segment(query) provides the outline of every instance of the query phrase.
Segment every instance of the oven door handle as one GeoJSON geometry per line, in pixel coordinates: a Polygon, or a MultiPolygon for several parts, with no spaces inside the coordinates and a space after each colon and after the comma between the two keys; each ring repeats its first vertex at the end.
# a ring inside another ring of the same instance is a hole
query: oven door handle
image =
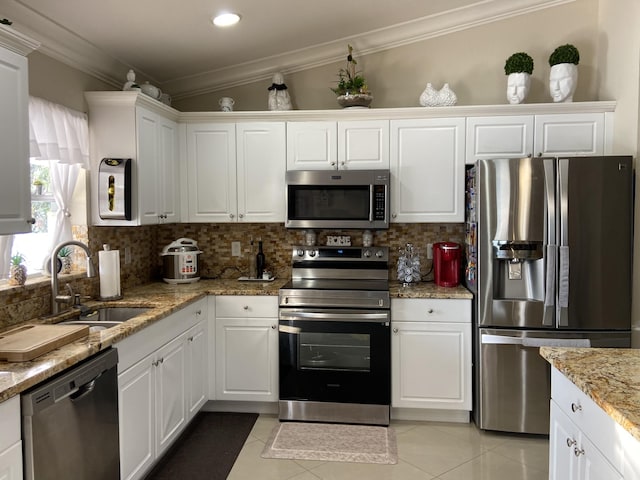
{"type": "Polygon", "coordinates": [[[342,322],[389,322],[389,312],[345,313],[340,313],[340,314],[325,312],[298,312],[292,313],[280,312],[279,317],[280,320],[296,321],[299,320],[316,320],[342,322]]]}

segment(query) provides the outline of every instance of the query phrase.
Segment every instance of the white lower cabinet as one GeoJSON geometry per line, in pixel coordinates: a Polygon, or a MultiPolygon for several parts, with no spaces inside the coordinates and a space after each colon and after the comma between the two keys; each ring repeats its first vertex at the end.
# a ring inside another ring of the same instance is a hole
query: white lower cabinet
{"type": "Polygon", "coordinates": [[[278,400],[278,299],[274,296],[217,296],[216,300],[215,345],[215,380],[216,384],[215,395],[216,400],[274,402],[278,400]]]}
{"type": "Polygon", "coordinates": [[[119,394],[121,479],[141,479],[149,469],[179,435],[204,402],[207,389],[206,299],[190,305],[142,331],[116,344],[120,356],[118,382],[119,394]]]}
{"type": "Polygon", "coordinates": [[[640,456],[640,444],[591,399],[556,369],[552,367],[552,390],[549,450],[549,480],[640,480],[639,460],[640,456]]]}
{"type": "Polygon", "coordinates": [[[420,408],[471,411],[471,393],[471,309],[470,300],[462,299],[392,299],[391,305],[392,333],[391,347],[392,357],[392,408],[420,408]]]}
{"type": "Polygon", "coordinates": [[[21,433],[20,396],[17,395],[0,404],[0,480],[22,480],[23,476],[22,448],[21,433]]]}

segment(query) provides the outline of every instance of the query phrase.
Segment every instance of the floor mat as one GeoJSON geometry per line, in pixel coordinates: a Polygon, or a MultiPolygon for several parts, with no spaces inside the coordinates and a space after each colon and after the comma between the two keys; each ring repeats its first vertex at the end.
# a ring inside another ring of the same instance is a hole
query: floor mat
{"type": "Polygon", "coordinates": [[[313,423],[283,422],[274,428],[261,456],[267,458],[331,461],[385,464],[397,464],[397,449],[394,429],[390,427],[313,423]]]}
{"type": "Polygon", "coordinates": [[[252,428],[259,414],[246,413],[200,412],[182,435],[170,449],[159,463],[146,478],[146,480],[185,479],[194,480],[205,479],[209,480],[226,479],[252,428]]]}

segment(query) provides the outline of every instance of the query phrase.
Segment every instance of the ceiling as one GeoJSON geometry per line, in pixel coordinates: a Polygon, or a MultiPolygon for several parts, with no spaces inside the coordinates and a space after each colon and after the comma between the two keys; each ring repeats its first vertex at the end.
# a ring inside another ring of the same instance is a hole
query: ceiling
{"type": "Polygon", "coordinates": [[[351,43],[359,56],[513,16],[576,0],[269,0],[107,0],[4,0],[0,6],[0,17],[13,21],[12,28],[42,43],[41,52],[97,77],[116,87],[124,84],[127,70],[132,67],[141,79],[149,80],[176,98],[209,92],[268,78],[276,71],[288,73],[335,62],[344,58],[347,43],[351,43]],[[243,17],[239,25],[222,29],[212,26],[211,17],[223,11],[235,11],[243,17]]]}

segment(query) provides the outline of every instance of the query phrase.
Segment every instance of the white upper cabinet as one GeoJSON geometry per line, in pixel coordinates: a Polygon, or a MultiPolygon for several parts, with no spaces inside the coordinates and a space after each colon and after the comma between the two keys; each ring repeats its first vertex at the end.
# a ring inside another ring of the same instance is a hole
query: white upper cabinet
{"type": "Polygon", "coordinates": [[[233,124],[208,123],[204,124],[188,124],[186,130],[187,174],[185,187],[188,199],[188,221],[196,222],[284,222],[284,183],[286,159],[286,137],[284,122],[248,122],[233,124]]]}
{"type": "Polygon", "coordinates": [[[466,163],[471,164],[480,159],[500,158],[521,158],[533,155],[534,116],[529,115],[521,116],[470,117],[468,117],[466,128],[466,163]]]}
{"type": "Polygon", "coordinates": [[[457,117],[391,121],[391,222],[462,222],[464,218],[464,145],[465,119],[457,117]]]}
{"type": "Polygon", "coordinates": [[[467,117],[466,150],[466,163],[471,164],[480,159],[493,158],[518,158],[530,156],[560,156],[601,155],[605,154],[605,136],[606,117],[604,113],[569,113],[567,114],[553,114],[477,117],[467,117]]]}
{"type": "Polygon", "coordinates": [[[582,113],[580,114],[563,114],[535,115],[534,153],[538,156],[580,156],[601,155],[605,154],[605,113],[582,113]]]}
{"type": "Polygon", "coordinates": [[[119,225],[126,226],[164,223],[180,221],[178,167],[179,161],[177,111],[143,94],[136,92],[84,92],[89,108],[89,126],[91,167],[93,171],[91,177],[91,206],[93,225],[119,225]],[[132,220],[101,219],[99,209],[99,194],[105,194],[98,189],[99,167],[102,158],[133,158],[131,178],[131,196],[132,220]]]}
{"type": "Polygon", "coordinates": [[[37,44],[7,27],[0,26],[0,106],[0,120],[2,124],[0,131],[0,164],[3,173],[0,179],[0,235],[31,232],[33,221],[31,214],[29,149],[28,102],[29,89],[28,80],[28,64],[26,56],[33,49],[37,48],[37,44]]]}
{"type": "Polygon", "coordinates": [[[337,168],[337,121],[310,121],[306,122],[287,122],[287,170],[312,170],[337,168]]]}
{"type": "Polygon", "coordinates": [[[287,122],[287,170],[352,169],[389,169],[389,120],[364,120],[360,121],[323,121],[287,122]]]}

